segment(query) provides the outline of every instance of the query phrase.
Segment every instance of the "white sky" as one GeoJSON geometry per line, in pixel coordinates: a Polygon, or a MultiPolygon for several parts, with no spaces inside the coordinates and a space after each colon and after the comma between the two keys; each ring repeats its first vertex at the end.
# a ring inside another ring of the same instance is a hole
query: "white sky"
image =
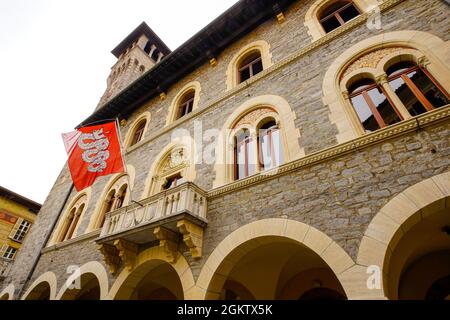
{"type": "Polygon", "coordinates": [[[197,0],[193,1],[177,0],[158,1],[150,0],[0,0],[0,180],[0,185],[34,200],[43,203],[66,160],[66,155],[60,133],[70,131],[93,111],[106,87],[106,79],[115,60],[110,51],[144,20],[172,50],[179,46],[237,1],[233,0],[197,0]]]}

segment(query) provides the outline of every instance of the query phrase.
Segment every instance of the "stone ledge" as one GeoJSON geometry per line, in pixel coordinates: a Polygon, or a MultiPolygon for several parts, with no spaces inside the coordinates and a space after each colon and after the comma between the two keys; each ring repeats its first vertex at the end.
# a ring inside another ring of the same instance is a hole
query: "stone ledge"
{"type": "Polygon", "coordinates": [[[42,254],[57,250],[74,244],[77,243],[97,238],[100,234],[100,229],[92,232],[81,235],[69,240],[46,247],[41,250],[42,254]]]}
{"type": "Polygon", "coordinates": [[[355,139],[320,151],[306,156],[300,159],[287,163],[272,171],[260,173],[250,177],[219,187],[208,192],[208,200],[229,193],[257,184],[274,179],[294,171],[336,158],[338,157],[393,138],[398,137],[415,130],[419,130],[449,118],[450,116],[450,105],[446,106],[399,123],[376,131],[370,134],[365,135],[355,139]]]}

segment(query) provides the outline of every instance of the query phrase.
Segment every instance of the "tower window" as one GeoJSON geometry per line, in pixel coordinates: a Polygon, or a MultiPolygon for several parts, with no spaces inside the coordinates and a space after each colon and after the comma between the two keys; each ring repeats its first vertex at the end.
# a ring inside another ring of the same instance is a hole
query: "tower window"
{"type": "Polygon", "coordinates": [[[156,63],[158,60],[158,59],[160,52],[158,49],[155,49],[152,54],[151,57],[156,63]]]}
{"type": "Polygon", "coordinates": [[[320,22],[326,33],[328,33],[343,25],[347,22],[360,15],[360,11],[353,2],[345,1],[339,1],[326,8],[320,16],[320,22]]]}

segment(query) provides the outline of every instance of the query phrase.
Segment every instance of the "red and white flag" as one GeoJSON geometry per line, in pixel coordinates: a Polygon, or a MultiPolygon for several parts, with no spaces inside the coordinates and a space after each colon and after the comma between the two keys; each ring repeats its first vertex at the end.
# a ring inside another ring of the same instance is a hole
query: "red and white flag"
{"type": "Polygon", "coordinates": [[[68,133],[62,134],[66,151],[69,157],[68,164],[75,188],[80,191],[92,185],[95,181],[97,177],[111,174],[124,172],[124,165],[116,124],[116,122],[110,122],[104,124],[80,128],[79,130],[68,133]]]}

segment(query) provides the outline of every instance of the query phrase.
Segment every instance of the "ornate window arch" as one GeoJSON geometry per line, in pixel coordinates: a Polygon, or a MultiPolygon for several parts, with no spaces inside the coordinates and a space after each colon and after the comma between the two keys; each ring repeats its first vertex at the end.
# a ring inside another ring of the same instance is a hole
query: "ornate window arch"
{"type": "Polygon", "coordinates": [[[221,131],[215,151],[216,157],[216,178],[212,187],[217,187],[259,172],[268,170],[282,164],[304,156],[304,152],[299,143],[300,134],[294,123],[295,115],[286,100],[277,96],[266,95],[253,98],[241,105],[228,117],[221,131]]]}
{"type": "Polygon", "coordinates": [[[378,0],[316,0],[309,8],[305,16],[305,20],[304,24],[307,29],[308,34],[312,37],[313,41],[317,40],[333,30],[339,27],[359,15],[370,11],[378,5],[378,0]]]}
{"type": "Polygon", "coordinates": [[[91,188],[88,189],[77,195],[72,200],[67,207],[68,208],[61,219],[60,219],[56,228],[49,243],[51,245],[69,240],[79,235],[78,233],[78,229],[87,208],[91,194],[91,188]]]}
{"type": "Polygon", "coordinates": [[[131,199],[131,190],[134,180],[135,172],[133,167],[128,165],[127,168],[127,173],[123,173],[114,175],[107,184],[97,203],[94,215],[92,217],[87,231],[92,231],[100,229],[104,224],[107,213],[114,211],[128,205],[131,199]]]}
{"type": "Polygon", "coordinates": [[[272,55],[270,52],[270,46],[265,40],[258,40],[247,45],[240,49],[234,56],[230,62],[227,69],[227,90],[230,90],[242,82],[273,65],[272,59],[272,55]]]}
{"type": "Polygon", "coordinates": [[[173,122],[188,114],[197,109],[199,104],[201,87],[199,81],[194,81],[185,85],[179,92],[172,101],[166,121],[166,125],[169,125],[173,122]]]}
{"type": "Polygon", "coordinates": [[[323,92],[323,100],[328,106],[330,110],[330,120],[337,125],[339,133],[336,140],[340,143],[356,138],[364,134],[446,105],[450,103],[450,93],[448,58],[450,51],[450,44],[445,42],[433,35],[424,32],[414,31],[398,31],[369,38],[355,45],[344,52],[330,67],[324,77],[323,92]]]}
{"type": "Polygon", "coordinates": [[[137,118],[130,127],[130,128],[125,139],[125,145],[127,148],[131,147],[136,144],[143,140],[144,136],[148,129],[151,117],[150,113],[149,112],[145,112],[137,118]]]}
{"type": "Polygon", "coordinates": [[[156,194],[164,190],[172,188],[188,181],[194,181],[196,174],[195,170],[193,146],[174,142],[173,142],[160,152],[152,166],[146,182],[143,198],[156,194]]]}

